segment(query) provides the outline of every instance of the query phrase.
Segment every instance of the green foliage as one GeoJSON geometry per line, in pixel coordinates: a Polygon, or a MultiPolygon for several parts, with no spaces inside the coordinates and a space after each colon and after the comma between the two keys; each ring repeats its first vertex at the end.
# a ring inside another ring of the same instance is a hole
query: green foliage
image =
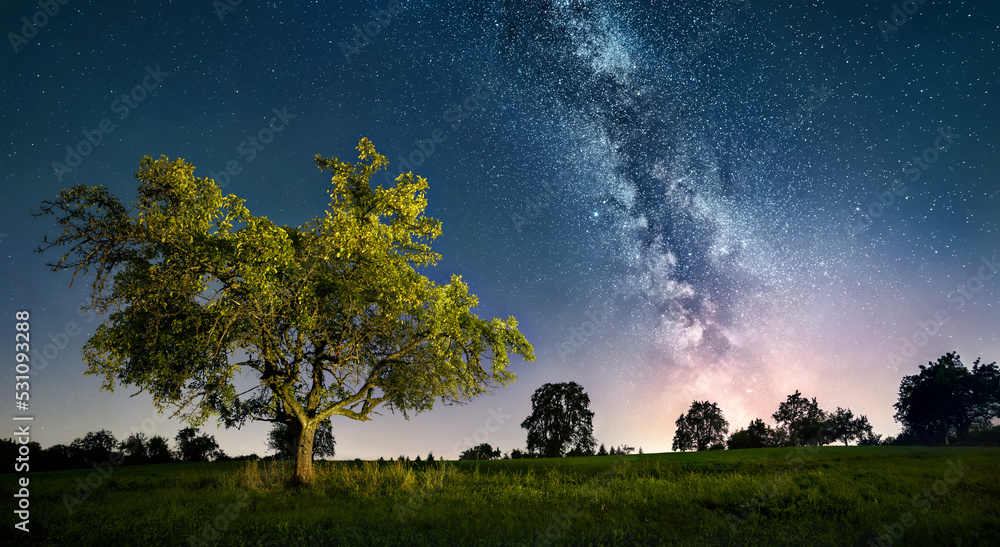
{"type": "Polygon", "coordinates": [[[725,436],[728,431],[729,425],[717,403],[705,401],[693,401],[687,413],[680,416],[675,422],[676,430],[673,442],[672,449],[676,451],[696,450],[700,451],[707,450],[716,446],[724,447],[725,436]]]}
{"type": "Polygon", "coordinates": [[[425,216],[427,180],[409,173],[398,176],[393,187],[371,186],[372,176],[388,164],[367,139],[360,141],[357,164],[316,156],[318,169],[332,173],[327,211],[297,227],[279,226],[267,218],[252,215],[243,200],[232,194],[224,196],[214,180],[193,176],[194,166],[181,159],[143,157],[136,178],[140,181],[136,200],[127,207],[102,186],[65,188],[54,201],[45,201],[38,216],[55,215],[62,232],[53,242],[46,238],[39,253],[59,246],[68,249],[51,268],[93,275],[91,306],[107,318],[83,347],[88,374],[104,377],[103,389],[134,385],[149,393],[159,410],[169,407],[195,427],[214,415],[231,427],[253,419],[296,425],[300,433],[297,461],[300,481],[310,480],[309,444],[320,423],[334,415],[367,421],[380,405],[407,415],[431,409],[435,400],[458,404],[515,380],[508,368],[511,353],[532,361],[533,348],[518,330],[515,318],[483,320],[472,311],[479,302],[458,275],[442,286],[429,280],[415,269],[435,264],[439,258],[429,245],[441,232],[440,222],[425,216]],[[237,377],[248,372],[258,379],[253,389],[238,393],[233,385],[237,377]]]}
{"type": "Polygon", "coordinates": [[[521,427],[527,430],[527,448],[529,452],[546,457],[562,457],[568,450],[576,449],[582,454],[593,454],[595,444],[592,422],[594,413],[589,409],[590,397],[576,381],[566,383],[546,383],[535,391],[532,396],[532,413],[522,422],[521,427]]]}
{"type": "Polygon", "coordinates": [[[1000,417],[1000,370],[995,363],[981,364],[978,357],[974,363],[971,371],[965,367],[957,353],[951,352],[939,358],[937,362],[919,366],[920,374],[905,376],[901,382],[896,409],[895,419],[903,424],[906,432],[925,443],[949,443],[949,436],[956,436],[960,440],[965,440],[971,428],[978,425],[988,425],[993,418],[1000,417]]]}

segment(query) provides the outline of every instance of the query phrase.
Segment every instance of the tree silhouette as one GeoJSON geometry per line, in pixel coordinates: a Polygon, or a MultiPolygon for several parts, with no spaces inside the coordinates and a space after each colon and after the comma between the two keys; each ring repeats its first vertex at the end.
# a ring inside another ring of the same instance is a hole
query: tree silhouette
{"type": "Polygon", "coordinates": [[[872,435],[872,427],[868,422],[867,417],[863,415],[857,418],[853,417],[853,412],[849,409],[845,409],[838,407],[836,411],[828,418],[826,426],[826,434],[830,440],[842,441],[846,447],[850,440],[860,440],[866,436],[872,435]]]}
{"type": "Polygon", "coordinates": [[[787,396],[786,401],[781,403],[777,412],[772,415],[773,419],[787,432],[787,443],[796,446],[807,444],[823,445],[826,414],[819,408],[815,397],[810,400],[803,397],[797,389],[794,394],[787,396]]]}
{"type": "Polygon", "coordinates": [[[595,444],[592,422],[594,413],[589,410],[590,399],[581,386],[575,382],[547,383],[536,390],[532,396],[532,413],[522,422],[521,427],[527,430],[527,448],[529,452],[546,457],[561,457],[570,450],[576,450],[581,454],[593,454],[595,444]]]}
{"type": "Polygon", "coordinates": [[[499,448],[494,449],[489,443],[483,443],[482,444],[469,448],[461,453],[459,460],[488,460],[499,459],[501,455],[501,452],[499,448]]]}
{"type": "Polygon", "coordinates": [[[147,447],[148,458],[151,463],[167,463],[173,460],[169,447],[167,439],[161,436],[157,435],[150,438],[147,447]]]}
{"type": "Polygon", "coordinates": [[[149,460],[148,445],[148,440],[145,433],[139,432],[131,434],[127,439],[119,444],[119,448],[124,453],[126,463],[132,465],[145,463],[149,460]]]}
{"type": "Polygon", "coordinates": [[[435,402],[462,403],[516,379],[508,368],[510,352],[532,361],[533,348],[518,330],[515,318],[484,320],[472,311],[479,302],[458,275],[440,285],[416,271],[441,259],[429,245],[441,232],[440,222],[425,216],[427,180],[409,173],[398,176],[393,186],[372,186],[372,176],[389,164],[367,138],[358,143],[358,164],[316,156],[317,167],[332,172],[327,211],[297,227],[277,225],[265,217],[252,215],[241,198],[224,194],[213,179],[193,176],[194,166],[181,159],[143,157],[136,177],[140,182],[136,201],[124,205],[104,187],[80,185],[62,191],[54,201],[45,200],[37,216],[55,215],[62,232],[53,242],[46,237],[39,253],[60,246],[68,249],[51,268],[93,275],[90,306],[108,317],[84,346],[87,373],[104,377],[104,389],[134,385],[149,393],[158,409],[170,407],[193,427],[216,415],[229,427],[255,420],[288,424],[297,432],[294,480],[305,483],[312,479],[313,439],[320,424],[335,414],[366,422],[381,405],[408,415],[431,409],[435,402]],[[237,377],[248,372],[257,380],[244,393],[236,390],[237,377]]]}
{"type": "Polygon", "coordinates": [[[939,358],[937,362],[919,366],[921,373],[904,377],[899,388],[899,398],[895,406],[896,410],[895,419],[904,425],[904,433],[908,432],[924,442],[941,442],[948,444],[950,434],[964,440],[972,426],[989,424],[993,418],[1000,416],[1000,370],[995,363],[981,364],[978,357],[974,363],[971,371],[965,367],[957,353],[951,352],[939,358]]]}
{"type": "Polygon", "coordinates": [[[733,433],[726,442],[729,449],[742,449],[763,448],[773,446],[776,444],[775,433],[771,428],[760,419],[755,419],[750,423],[746,429],[741,429],[733,433]]]}
{"type": "Polygon", "coordinates": [[[672,449],[676,451],[695,450],[707,450],[713,446],[724,442],[729,425],[717,403],[705,401],[694,401],[686,414],[682,414],[675,422],[676,428],[672,449]]]}
{"type": "Polygon", "coordinates": [[[199,429],[190,427],[179,430],[175,437],[178,447],[178,452],[181,460],[185,462],[204,462],[223,455],[214,437],[206,434],[199,435],[199,429]]]}

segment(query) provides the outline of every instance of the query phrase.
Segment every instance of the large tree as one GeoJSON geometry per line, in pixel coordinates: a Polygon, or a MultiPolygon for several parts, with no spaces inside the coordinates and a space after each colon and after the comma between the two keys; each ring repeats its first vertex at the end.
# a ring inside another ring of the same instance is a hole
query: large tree
{"type": "Polygon", "coordinates": [[[522,422],[521,427],[527,430],[527,448],[529,452],[545,457],[561,457],[572,449],[582,454],[593,454],[596,442],[593,437],[592,421],[594,414],[589,408],[590,400],[589,396],[580,385],[574,382],[546,383],[535,391],[531,398],[533,412],[522,422]]]}
{"type": "Polygon", "coordinates": [[[927,366],[921,365],[919,374],[904,377],[899,388],[899,399],[894,406],[896,410],[895,419],[904,425],[904,432],[908,432],[924,442],[943,442],[947,445],[949,436],[953,435],[964,440],[972,426],[989,424],[993,418],[1000,417],[1000,370],[995,363],[981,364],[978,357],[974,363],[971,371],[965,367],[957,353],[951,352],[939,358],[936,363],[929,362],[927,366]]]}
{"type": "Polygon", "coordinates": [[[785,438],[787,443],[796,446],[807,444],[813,444],[820,445],[824,444],[824,431],[827,417],[825,412],[819,408],[815,397],[810,400],[802,396],[797,389],[794,394],[787,396],[786,401],[779,404],[779,409],[771,416],[784,430],[787,434],[785,438]]]}
{"type": "MultiPolygon", "coordinates": [[[[276,458],[286,460],[294,459],[297,440],[294,430],[286,424],[278,422],[274,424],[268,434],[267,445],[269,449],[274,450],[276,458]]],[[[317,428],[313,444],[313,458],[331,457],[335,456],[335,450],[336,442],[332,432],[332,425],[329,418],[321,423],[319,428],[317,428]]]]}
{"type": "Polygon", "coordinates": [[[705,401],[693,401],[687,413],[681,415],[675,422],[676,428],[672,449],[676,451],[695,450],[702,451],[723,443],[728,432],[729,425],[717,403],[705,401]]]}
{"type": "Polygon", "coordinates": [[[44,201],[39,215],[55,215],[63,233],[38,249],[67,248],[52,269],[94,274],[90,305],[107,318],[83,348],[89,374],[104,376],[104,390],[123,384],[149,392],[156,406],[197,426],[214,414],[230,427],[256,419],[286,424],[297,434],[295,479],[308,483],[312,477],[313,438],[320,423],[334,415],[365,421],[381,406],[408,415],[431,409],[435,400],[460,403],[516,379],[507,369],[510,352],[532,361],[534,352],[512,318],[484,320],[471,311],[479,302],[457,275],[446,285],[430,281],[416,269],[435,264],[440,257],[429,245],[441,232],[440,222],[425,216],[427,180],[409,173],[398,176],[394,186],[372,188],[371,177],[389,164],[365,138],[357,146],[360,162],[353,164],[316,155],[317,167],[333,172],[327,211],[297,227],[277,225],[266,217],[253,216],[238,196],[225,195],[212,179],[193,176],[194,166],[181,159],[141,159],[137,200],[127,206],[102,186],[65,188],[54,201],[44,201]],[[236,381],[248,372],[252,384],[237,388],[236,381]]]}

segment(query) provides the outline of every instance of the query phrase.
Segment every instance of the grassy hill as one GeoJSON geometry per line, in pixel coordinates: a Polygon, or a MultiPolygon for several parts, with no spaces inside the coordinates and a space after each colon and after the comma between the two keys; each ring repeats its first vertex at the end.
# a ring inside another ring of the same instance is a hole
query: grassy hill
{"type": "MultiPolygon", "coordinates": [[[[317,487],[305,490],[286,487],[287,466],[273,462],[151,465],[92,470],[30,474],[31,532],[4,534],[12,544],[83,545],[338,545],[563,544],[630,545],[1000,545],[1000,448],[827,447],[768,449],[632,456],[421,464],[336,462],[319,462],[317,487]]],[[[14,500],[13,475],[4,475],[3,496],[14,500]]]]}

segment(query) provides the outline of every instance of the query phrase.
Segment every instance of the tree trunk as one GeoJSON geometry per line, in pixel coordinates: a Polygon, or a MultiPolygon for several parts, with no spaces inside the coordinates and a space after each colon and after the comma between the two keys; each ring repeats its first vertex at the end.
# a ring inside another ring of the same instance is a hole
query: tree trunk
{"type": "Polygon", "coordinates": [[[300,484],[307,484],[311,482],[314,476],[313,471],[313,446],[316,432],[319,426],[318,422],[314,424],[304,426],[300,424],[297,427],[298,433],[295,450],[294,482],[300,484]]]}

